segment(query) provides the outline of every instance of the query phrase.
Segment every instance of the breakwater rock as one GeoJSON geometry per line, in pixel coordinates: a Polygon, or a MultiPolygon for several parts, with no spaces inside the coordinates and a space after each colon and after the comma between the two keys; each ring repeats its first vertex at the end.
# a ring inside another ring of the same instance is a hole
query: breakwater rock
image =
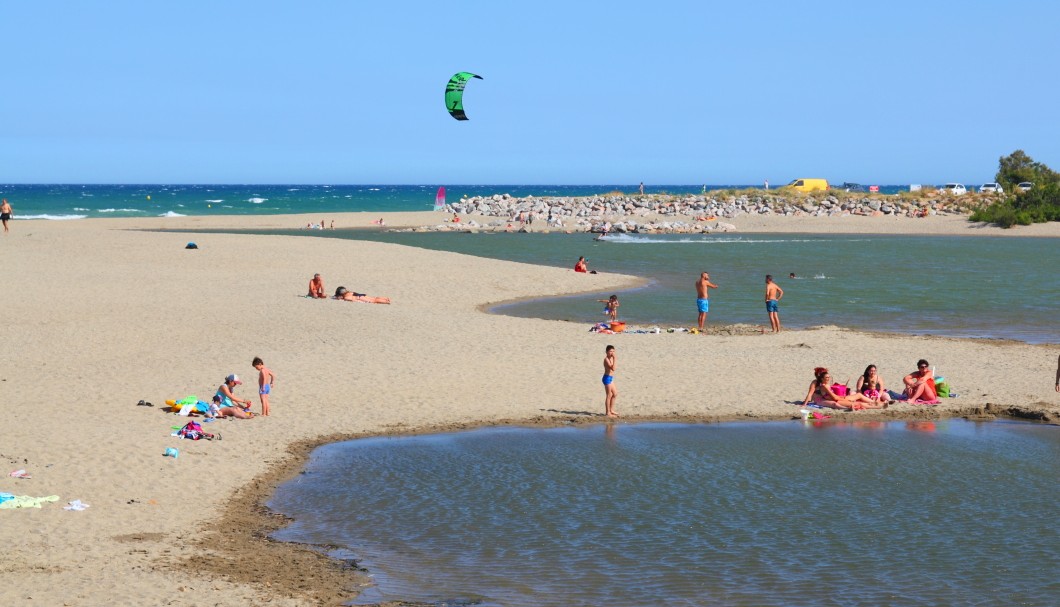
{"type": "Polygon", "coordinates": [[[727,221],[743,215],[820,216],[856,215],[888,216],[966,215],[979,206],[997,199],[992,195],[873,195],[829,191],[812,194],[759,192],[733,193],[711,192],[699,195],[671,195],[661,194],[631,195],[616,193],[584,197],[513,197],[505,193],[486,197],[467,197],[446,205],[445,211],[455,216],[479,216],[483,222],[463,220],[457,224],[448,218],[441,224],[418,229],[455,230],[479,229],[525,231],[548,229],[589,232],[640,233],[693,233],[736,230],[735,226],[727,221]]]}

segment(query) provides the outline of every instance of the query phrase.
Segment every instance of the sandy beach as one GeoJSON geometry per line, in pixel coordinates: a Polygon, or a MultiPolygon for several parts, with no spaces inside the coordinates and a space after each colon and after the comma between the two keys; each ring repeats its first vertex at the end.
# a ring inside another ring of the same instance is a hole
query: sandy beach
{"type": "MultiPolygon", "coordinates": [[[[893,389],[922,357],[939,366],[962,396],[929,408],[901,404],[880,412],[835,413],[837,418],[888,419],[1010,415],[1060,422],[1060,394],[1052,389],[1059,347],[1000,341],[870,334],[830,326],[771,335],[729,334],[594,335],[576,323],[505,317],[482,312],[490,304],[528,297],[611,290],[641,283],[640,277],[570,271],[371,242],[219,233],[192,234],[157,230],[298,228],[321,219],[320,215],[15,221],[0,243],[3,266],[0,397],[5,413],[0,432],[0,492],[60,498],[40,509],[0,510],[0,603],[44,605],[334,605],[350,599],[365,580],[362,572],[299,546],[270,542],[266,533],[284,523],[262,505],[277,483],[297,473],[312,446],[342,438],[509,424],[603,423],[599,374],[605,344],[618,347],[619,421],[672,420],[712,423],[733,420],[792,420],[817,365],[828,366],[844,379],[874,362],[893,389]],[[204,424],[222,441],[181,441],[169,434],[187,419],[163,412],[163,401],[195,395],[207,401],[230,372],[244,379],[236,394],[257,402],[255,355],[277,374],[271,416],[204,424]],[[329,293],[338,286],[394,300],[391,306],[304,298],[308,281],[315,271],[322,274],[329,293]],[[62,509],[74,499],[91,505],[82,512],[62,509]],[[7,473],[22,468],[32,479],[10,478],[7,473]],[[162,457],[168,447],[180,449],[179,458],[162,457]]],[[[1008,230],[979,226],[959,217],[884,218],[854,217],[738,217],[731,222],[744,232],[885,233],[1059,237],[1060,222],[1008,230]]],[[[384,214],[387,227],[438,225],[441,215],[429,212],[384,214]]],[[[371,227],[377,213],[335,215],[335,227],[371,227]]]]}

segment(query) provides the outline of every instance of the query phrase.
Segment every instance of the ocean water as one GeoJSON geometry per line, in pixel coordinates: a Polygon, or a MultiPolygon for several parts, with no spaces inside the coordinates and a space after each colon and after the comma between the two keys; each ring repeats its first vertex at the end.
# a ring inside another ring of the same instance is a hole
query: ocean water
{"type": "Polygon", "coordinates": [[[528,606],[636,606],[1056,605],[1060,584],[1052,573],[1060,566],[1060,530],[1054,522],[1060,489],[1060,427],[1009,422],[979,423],[953,420],[938,422],[804,422],[707,425],[648,424],[534,429],[486,429],[454,434],[365,439],[323,446],[314,452],[303,474],[280,487],[268,506],[296,519],[277,539],[338,547],[334,556],[356,559],[375,581],[356,604],[402,600],[437,605],[528,606]]]}
{"type": "MultiPolygon", "coordinates": [[[[449,201],[457,200],[462,196],[486,196],[507,193],[513,196],[590,196],[617,190],[632,193],[637,191],[638,184],[612,185],[467,185],[454,184],[386,185],[152,185],[0,184],[0,197],[7,198],[14,207],[16,219],[80,219],[98,217],[131,217],[316,213],[326,215],[344,212],[400,212],[432,210],[438,186],[446,186],[449,201]]],[[[645,185],[646,193],[698,194],[703,190],[740,189],[759,186],[734,185],[645,185]]],[[[909,188],[898,186],[881,186],[881,193],[892,194],[909,188]]]]}
{"type": "MultiPolygon", "coordinates": [[[[1060,323],[1056,322],[1060,288],[1055,272],[1060,265],[1060,239],[1011,237],[765,234],[669,235],[618,235],[601,242],[586,234],[436,233],[400,233],[345,230],[323,231],[290,230],[279,233],[311,237],[367,239],[558,267],[572,267],[580,254],[587,257],[590,269],[641,276],[651,281],[643,288],[620,292],[619,318],[637,326],[688,327],[697,323],[694,282],[704,270],[720,288],[712,291],[709,324],[769,324],[764,307],[764,276],[770,273],[785,292],[779,308],[783,325],[793,329],[831,324],[845,327],[899,333],[1013,339],[1033,343],[1060,343],[1060,323]]],[[[601,307],[595,300],[611,293],[540,299],[494,308],[503,314],[573,321],[589,325],[604,320],[601,307]]],[[[590,288],[594,277],[584,277],[590,288]]]]}

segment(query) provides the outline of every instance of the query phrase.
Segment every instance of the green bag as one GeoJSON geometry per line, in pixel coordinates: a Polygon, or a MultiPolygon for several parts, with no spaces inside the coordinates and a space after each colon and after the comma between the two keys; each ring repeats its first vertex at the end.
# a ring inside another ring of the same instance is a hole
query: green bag
{"type": "Polygon", "coordinates": [[[950,388],[947,382],[940,382],[936,384],[936,392],[939,398],[949,398],[950,388]]]}

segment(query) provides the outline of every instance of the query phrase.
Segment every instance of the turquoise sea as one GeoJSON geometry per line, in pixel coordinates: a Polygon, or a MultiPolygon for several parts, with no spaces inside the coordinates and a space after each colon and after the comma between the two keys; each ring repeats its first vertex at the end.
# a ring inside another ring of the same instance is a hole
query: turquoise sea
{"type": "Polygon", "coordinates": [[[400,600],[439,606],[783,606],[1056,605],[1060,592],[1060,530],[1054,522],[1060,491],[1060,427],[1009,422],[977,423],[955,420],[936,422],[803,422],[706,425],[651,424],[531,429],[485,429],[455,434],[364,439],[317,448],[302,475],[280,487],[268,506],[295,519],[276,538],[331,547],[334,557],[355,559],[375,581],[355,604],[400,600]]]}
{"type": "MultiPolygon", "coordinates": [[[[133,217],[313,213],[330,214],[346,212],[400,212],[432,210],[439,185],[446,187],[448,200],[457,200],[462,196],[485,196],[507,193],[513,196],[590,196],[617,190],[632,193],[638,190],[639,184],[565,185],[468,185],[439,183],[418,185],[254,185],[201,185],[127,184],[123,185],[33,184],[0,184],[0,197],[10,200],[18,219],[81,219],[99,217],[133,217]]],[[[703,190],[740,189],[758,186],[738,185],[645,185],[646,193],[697,194],[703,190]]],[[[908,187],[896,186],[881,186],[881,193],[892,194],[908,187]]]]}

